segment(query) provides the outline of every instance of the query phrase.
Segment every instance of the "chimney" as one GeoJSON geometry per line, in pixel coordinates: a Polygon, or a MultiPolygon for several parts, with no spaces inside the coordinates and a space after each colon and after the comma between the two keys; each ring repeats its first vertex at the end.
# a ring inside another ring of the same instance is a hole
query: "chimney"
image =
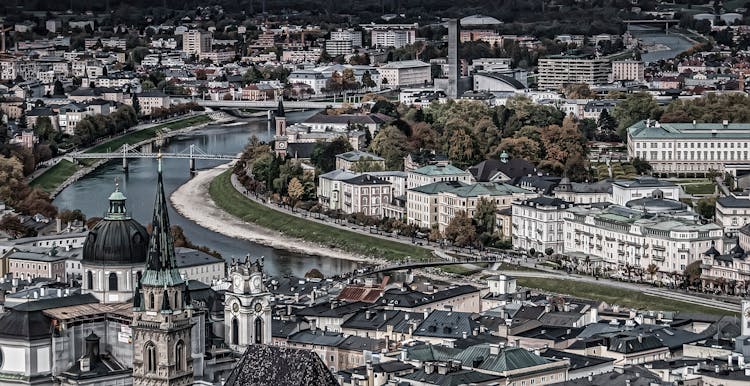
{"type": "Polygon", "coordinates": [[[370,320],[372,317],[372,311],[370,310],[366,310],[365,315],[366,320],[370,320]]]}
{"type": "Polygon", "coordinates": [[[445,364],[442,364],[438,365],[438,374],[442,375],[446,375],[448,372],[448,366],[445,364]]]}
{"type": "Polygon", "coordinates": [[[407,349],[403,347],[400,350],[400,360],[403,362],[407,360],[407,349]]]}
{"type": "Polygon", "coordinates": [[[717,374],[720,372],[720,368],[719,365],[715,365],[714,368],[715,373],[717,374]]]}
{"type": "Polygon", "coordinates": [[[593,372],[590,372],[587,378],[589,383],[593,382],[593,372]]]}
{"type": "Polygon", "coordinates": [[[727,120],[723,120],[722,122],[722,126],[726,129],[728,127],[729,121],[727,120]]]}
{"type": "Polygon", "coordinates": [[[468,335],[469,334],[465,331],[463,331],[462,334],[462,339],[467,339],[468,335]]]}
{"type": "Polygon", "coordinates": [[[639,343],[642,343],[643,341],[643,336],[639,334],[637,338],[639,343]]]}
{"type": "Polygon", "coordinates": [[[499,355],[500,350],[500,346],[497,344],[490,344],[490,355],[499,355]]]}

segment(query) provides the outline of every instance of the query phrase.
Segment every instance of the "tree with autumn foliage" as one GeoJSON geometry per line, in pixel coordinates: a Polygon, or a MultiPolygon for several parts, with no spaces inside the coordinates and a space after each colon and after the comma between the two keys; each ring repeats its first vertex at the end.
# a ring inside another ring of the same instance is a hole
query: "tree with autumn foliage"
{"type": "Polygon", "coordinates": [[[445,238],[453,243],[453,245],[461,247],[470,246],[474,245],[477,239],[476,230],[471,218],[467,214],[465,211],[459,211],[444,230],[444,234],[445,238]]]}

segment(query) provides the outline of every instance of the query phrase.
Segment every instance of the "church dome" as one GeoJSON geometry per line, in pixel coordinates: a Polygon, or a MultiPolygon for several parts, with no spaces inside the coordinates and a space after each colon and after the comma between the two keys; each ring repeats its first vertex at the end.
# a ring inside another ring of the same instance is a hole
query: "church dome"
{"type": "Polygon", "coordinates": [[[109,209],[104,218],[94,228],[90,230],[84,244],[82,261],[86,263],[106,265],[126,265],[145,264],[149,242],[149,236],[145,228],[139,223],[128,215],[125,206],[126,197],[119,190],[117,186],[115,190],[109,198],[109,209]]]}

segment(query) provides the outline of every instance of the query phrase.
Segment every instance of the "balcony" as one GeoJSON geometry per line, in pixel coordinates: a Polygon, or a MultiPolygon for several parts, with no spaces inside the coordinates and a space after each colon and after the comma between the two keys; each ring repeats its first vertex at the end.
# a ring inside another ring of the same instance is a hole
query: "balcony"
{"type": "Polygon", "coordinates": [[[662,262],[666,259],[665,258],[664,256],[660,256],[654,255],[653,257],[652,255],[652,260],[660,262],[662,262]]]}
{"type": "Polygon", "coordinates": [[[689,253],[690,251],[689,249],[685,248],[679,248],[676,250],[680,253],[689,253]]]}

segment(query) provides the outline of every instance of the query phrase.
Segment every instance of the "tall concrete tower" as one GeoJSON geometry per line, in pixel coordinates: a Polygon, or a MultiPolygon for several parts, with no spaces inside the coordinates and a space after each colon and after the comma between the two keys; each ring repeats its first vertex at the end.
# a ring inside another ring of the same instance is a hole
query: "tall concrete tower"
{"type": "Polygon", "coordinates": [[[459,65],[459,57],[458,50],[460,30],[460,25],[458,19],[452,19],[448,21],[448,85],[446,90],[448,98],[457,99],[459,95],[459,86],[458,81],[460,68],[459,65]]]}

